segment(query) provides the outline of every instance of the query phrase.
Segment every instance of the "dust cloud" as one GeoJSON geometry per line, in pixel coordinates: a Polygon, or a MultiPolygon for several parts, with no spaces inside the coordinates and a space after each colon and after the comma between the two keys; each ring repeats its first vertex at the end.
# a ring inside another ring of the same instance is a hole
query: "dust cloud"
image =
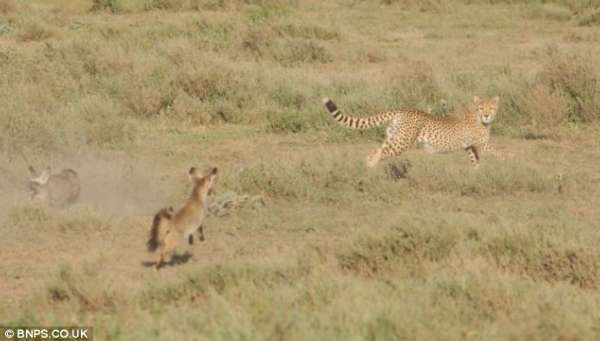
{"type": "MultiPolygon", "coordinates": [[[[81,191],[79,199],[75,205],[83,205],[91,207],[102,214],[119,216],[132,215],[151,215],[166,204],[169,199],[166,183],[155,163],[148,160],[139,160],[124,154],[115,153],[104,155],[85,154],[58,159],[45,163],[32,161],[36,169],[41,169],[47,165],[51,165],[53,174],[59,172],[63,169],[70,168],[78,172],[81,182],[81,191]]],[[[30,200],[30,194],[27,186],[29,173],[25,162],[13,161],[0,164],[0,221],[1,223],[12,208],[28,204],[30,200]]]]}

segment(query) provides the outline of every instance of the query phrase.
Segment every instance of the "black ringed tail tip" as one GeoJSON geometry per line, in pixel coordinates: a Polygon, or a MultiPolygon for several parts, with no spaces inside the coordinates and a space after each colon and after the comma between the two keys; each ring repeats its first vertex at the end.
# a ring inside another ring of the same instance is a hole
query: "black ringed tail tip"
{"type": "Polygon", "coordinates": [[[332,100],[328,98],[324,98],[323,101],[324,104],[328,111],[333,114],[334,113],[339,110],[338,109],[337,106],[334,104],[332,100]]]}

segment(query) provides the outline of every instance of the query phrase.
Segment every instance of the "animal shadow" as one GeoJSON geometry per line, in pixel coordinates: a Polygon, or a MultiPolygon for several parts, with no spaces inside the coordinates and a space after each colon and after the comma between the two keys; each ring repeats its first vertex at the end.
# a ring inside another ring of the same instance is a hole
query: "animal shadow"
{"type": "Polygon", "coordinates": [[[393,181],[398,181],[406,178],[409,171],[412,166],[410,162],[406,160],[402,160],[394,163],[388,163],[385,168],[385,172],[388,178],[393,181]]]}
{"type": "MultiPolygon", "coordinates": [[[[165,262],[160,265],[159,268],[161,268],[167,266],[174,266],[184,264],[188,262],[192,257],[191,253],[186,251],[185,253],[181,254],[174,254],[169,262],[165,262]]],[[[141,266],[148,267],[153,267],[157,265],[157,261],[143,261],[141,266]]]]}

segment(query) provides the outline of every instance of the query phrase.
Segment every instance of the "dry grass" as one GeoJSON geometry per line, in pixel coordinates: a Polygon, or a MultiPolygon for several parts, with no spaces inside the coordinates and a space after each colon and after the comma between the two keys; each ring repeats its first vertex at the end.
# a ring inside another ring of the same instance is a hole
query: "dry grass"
{"type": "Polygon", "coordinates": [[[0,320],[2,325],[94,325],[96,339],[235,339],[350,340],[379,339],[598,339],[600,256],[597,233],[599,186],[600,69],[593,58],[599,54],[596,1],[393,1],[180,0],[0,1],[0,89],[0,227],[3,259],[0,286],[0,320]],[[433,156],[414,149],[372,171],[364,167],[365,156],[381,140],[382,128],[359,133],[336,126],[322,108],[321,97],[332,97],[345,111],[359,115],[397,107],[412,106],[442,115],[459,109],[475,95],[501,95],[499,118],[492,131],[494,145],[509,156],[504,160],[484,155],[479,171],[471,170],[465,152],[433,156]],[[188,190],[185,170],[210,163],[221,169],[216,196],[232,192],[264,198],[264,205],[246,205],[207,219],[206,241],[180,251],[192,254],[181,264],[156,272],[144,265],[152,259],[143,248],[153,212],[182,201],[188,190]],[[81,203],[61,212],[30,203],[26,189],[26,164],[76,169],[82,177],[81,203]]]}

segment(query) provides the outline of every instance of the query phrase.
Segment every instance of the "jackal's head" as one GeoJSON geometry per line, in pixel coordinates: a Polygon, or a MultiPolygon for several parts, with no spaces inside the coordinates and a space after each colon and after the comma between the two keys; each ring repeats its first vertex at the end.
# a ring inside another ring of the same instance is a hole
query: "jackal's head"
{"type": "Polygon", "coordinates": [[[218,171],[216,167],[210,167],[203,171],[202,171],[195,167],[191,167],[188,173],[190,179],[194,185],[195,189],[199,191],[199,193],[206,194],[212,194],[214,191],[214,185],[217,175],[218,171]]]}
{"type": "Polygon", "coordinates": [[[29,188],[32,200],[43,200],[47,199],[48,195],[48,181],[50,177],[51,173],[50,167],[48,167],[38,174],[32,166],[29,166],[30,177],[29,180],[29,188]]]}

